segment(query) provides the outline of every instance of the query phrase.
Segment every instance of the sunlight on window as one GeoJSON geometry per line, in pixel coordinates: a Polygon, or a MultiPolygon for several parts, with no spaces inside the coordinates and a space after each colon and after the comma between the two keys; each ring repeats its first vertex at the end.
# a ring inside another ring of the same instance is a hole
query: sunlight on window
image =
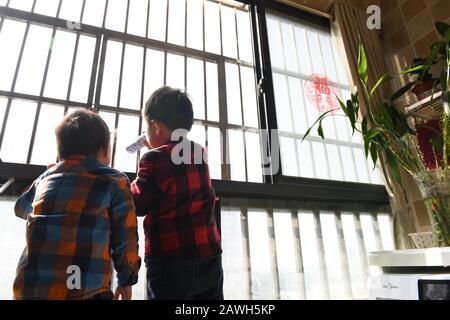
{"type": "Polygon", "coordinates": [[[283,172],[286,175],[290,175],[295,176],[299,174],[297,164],[297,156],[295,150],[295,140],[291,138],[284,137],[280,137],[280,143],[281,157],[283,172]]]}
{"type": "Polygon", "coordinates": [[[195,123],[192,127],[192,128],[188,134],[188,139],[197,143],[204,147],[206,146],[206,138],[205,127],[201,125],[196,125],[195,123]]]}
{"type": "Polygon", "coordinates": [[[36,103],[22,100],[12,100],[11,107],[9,114],[7,123],[5,128],[5,132],[0,152],[0,157],[4,162],[26,163],[29,149],[32,130],[37,106],[36,103]]]}
{"type": "Polygon", "coordinates": [[[0,34],[0,48],[8,47],[8,50],[0,50],[0,90],[10,91],[20,51],[26,26],[26,24],[22,22],[18,22],[10,19],[5,19],[0,34]]]}
{"type": "Polygon", "coordinates": [[[228,57],[237,58],[237,44],[236,23],[234,9],[226,6],[221,6],[220,9],[221,13],[222,31],[222,37],[223,55],[228,57]]]}
{"type": "Polygon", "coordinates": [[[165,41],[166,33],[166,16],[167,10],[168,0],[151,0],[150,3],[149,17],[148,30],[148,37],[157,40],[161,41],[165,41]]]}
{"type": "Polygon", "coordinates": [[[133,0],[129,2],[128,22],[127,33],[137,35],[145,38],[146,32],[147,13],[148,5],[148,0],[133,0]]]}
{"type": "Polygon", "coordinates": [[[314,164],[313,161],[311,147],[310,142],[306,141],[300,142],[302,141],[298,140],[295,142],[297,143],[298,153],[298,159],[300,166],[300,172],[302,177],[311,178],[315,178],[314,164]]]}
{"type": "Polygon", "coordinates": [[[57,12],[60,0],[37,0],[36,3],[34,10],[35,13],[41,14],[49,16],[56,17],[57,12]]]}
{"type": "Polygon", "coordinates": [[[81,18],[81,12],[83,4],[83,0],[64,0],[62,3],[59,15],[59,18],[64,19],[71,21],[79,22],[81,18]]]}
{"type": "Polygon", "coordinates": [[[239,59],[242,60],[253,63],[253,57],[252,38],[250,21],[250,17],[248,12],[244,12],[240,10],[236,10],[237,27],[238,32],[237,30],[239,49],[239,59]]]}
{"type": "Polygon", "coordinates": [[[249,127],[258,128],[259,123],[258,118],[256,94],[255,81],[255,77],[253,68],[246,67],[240,66],[241,81],[242,95],[242,99],[244,118],[244,124],[249,127]]]}
{"type": "Polygon", "coordinates": [[[39,95],[41,88],[46,63],[51,43],[52,30],[51,28],[35,25],[31,25],[28,34],[22,59],[15,89],[16,92],[39,95]]]}
{"type": "Polygon", "coordinates": [[[128,153],[125,149],[130,143],[130,142],[134,141],[139,134],[139,118],[135,116],[123,115],[119,115],[119,119],[117,131],[117,141],[116,146],[114,168],[126,172],[136,172],[136,155],[128,153]]]}
{"type": "Polygon", "coordinates": [[[123,43],[116,41],[108,40],[104,71],[103,77],[101,97],[101,104],[113,106],[117,106],[117,99],[119,84],[120,66],[121,62],[122,50],[123,43]]]}
{"type": "Polygon", "coordinates": [[[126,44],[125,49],[122,79],[120,102],[120,107],[132,109],[140,110],[141,104],[142,75],[143,71],[143,61],[144,47],[126,44]]]}
{"type": "Polygon", "coordinates": [[[219,128],[209,126],[207,130],[208,146],[208,164],[210,172],[211,179],[221,179],[222,177],[221,171],[222,155],[222,137],[219,128]]]}
{"type": "Polygon", "coordinates": [[[57,156],[55,129],[58,123],[62,120],[64,113],[64,108],[60,106],[42,104],[39,116],[35,139],[32,152],[31,164],[46,165],[56,162],[57,156]]]}
{"type": "Polygon", "coordinates": [[[1,132],[3,125],[4,117],[6,109],[7,103],[8,103],[8,99],[0,97],[0,132],[1,132]]]}
{"type": "Polygon", "coordinates": [[[293,29],[291,24],[283,23],[282,21],[281,25],[281,29],[283,48],[286,65],[286,69],[294,72],[298,72],[298,60],[296,54],[296,52],[293,29]]]}
{"type": "Polygon", "coordinates": [[[200,50],[203,50],[203,0],[188,0],[187,3],[187,46],[193,48],[200,50]]]}
{"type": "Polygon", "coordinates": [[[168,42],[171,43],[183,46],[185,45],[185,0],[169,0],[169,12],[168,35],[168,42]]]}
{"type": "Polygon", "coordinates": [[[112,30],[123,32],[125,31],[125,26],[127,9],[127,5],[128,1],[126,0],[116,0],[108,2],[107,13],[105,23],[105,27],[112,30]]]}
{"type": "Polygon", "coordinates": [[[243,136],[243,132],[239,130],[228,130],[228,139],[230,147],[229,153],[229,160],[231,171],[231,180],[240,181],[246,181],[246,177],[245,158],[245,153],[243,136]]]}
{"type": "Polygon", "coordinates": [[[94,37],[89,36],[81,35],[79,40],[77,53],[72,82],[70,100],[82,102],[87,102],[88,95],[89,91],[90,80],[92,69],[93,60],[96,41],[94,37]]]}
{"type": "Polygon", "coordinates": [[[184,66],[185,60],[184,56],[173,54],[167,54],[167,69],[166,73],[167,73],[166,85],[174,88],[178,88],[182,90],[185,88],[184,81],[184,66]]]}
{"type": "Polygon", "coordinates": [[[226,83],[227,103],[228,119],[228,123],[240,125],[242,124],[241,103],[240,83],[239,76],[238,65],[230,63],[225,63],[226,83]]]}
{"type": "Polygon", "coordinates": [[[247,132],[246,131],[245,136],[246,142],[245,147],[247,162],[248,163],[247,168],[247,182],[254,182],[259,183],[263,182],[262,179],[261,153],[261,148],[260,146],[259,133],[247,132]]]}
{"type": "Polygon", "coordinates": [[[217,63],[206,62],[206,80],[207,102],[207,116],[208,120],[219,122],[219,97],[218,76],[217,63]]]}
{"type": "Polygon", "coordinates": [[[53,40],[52,52],[47,76],[45,84],[44,96],[66,100],[68,89],[73,57],[74,47],[75,49],[76,34],[59,30],[58,29],[53,40]]]}
{"type": "Polygon", "coordinates": [[[27,11],[31,11],[33,4],[34,0],[10,0],[9,3],[9,7],[12,8],[27,11]]]}
{"type": "Polygon", "coordinates": [[[95,26],[100,27],[103,25],[104,13],[106,4],[106,0],[86,0],[85,6],[83,14],[83,18],[82,23],[95,26]]]}
{"type": "Polygon", "coordinates": [[[192,101],[194,114],[194,119],[205,119],[205,103],[204,80],[204,64],[202,60],[195,59],[191,58],[187,58],[187,93],[189,94],[192,101]]]}
{"type": "Polygon", "coordinates": [[[155,90],[164,85],[164,52],[150,49],[146,49],[146,69],[145,74],[144,97],[144,103],[148,100],[150,96],[155,90]]]}
{"type": "Polygon", "coordinates": [[[212,53],[221,54],[221,49],[220,26],[220,13],[218,4],[214,3],[210,1],[204,1],[204,8],[205,14],[204,12],[205,24],[205,50],[212,53]]]}

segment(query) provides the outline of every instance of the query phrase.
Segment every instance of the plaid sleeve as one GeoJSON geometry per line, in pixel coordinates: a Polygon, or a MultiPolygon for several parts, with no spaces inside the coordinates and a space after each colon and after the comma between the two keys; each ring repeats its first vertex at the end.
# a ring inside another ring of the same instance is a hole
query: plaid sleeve
{"type": "Polygon", "coordinates": [[[32,203],[34,199],[35,193],[35,191],[36,181],[29,186],[17,200],[15,204],[14,211],[15,209],[15,215],[23,219],[27,219],[27,215],[32,212],[33,208],[32,207],[32,203]]]}
{"type": "Polygon", "coordinates": [[[153,201],[156,186],[156,182],[154,178],[156,169],[156,163],[154,160],[156,153],[151,151],[144,155],[139,163],[139,168],[138,173],[136,179],[132,182],[131,187],[131,192],[132,192],[136,208],[136,212],[138,216],[145,216],[149,212],[151,205],[153,201]]]}
{"type": "Polygon", "coordinates": [[[138,244],[137,221],[133,199],[129,189],[130,185],[125,175],[117,181],[117,189],[113,196],[110,209],[111,221],[111,241],[112,257],[117,274],[119,286],[123,287],[136,284],[138,280],[138,272],[142,261],[138,255],[138,244]]]}

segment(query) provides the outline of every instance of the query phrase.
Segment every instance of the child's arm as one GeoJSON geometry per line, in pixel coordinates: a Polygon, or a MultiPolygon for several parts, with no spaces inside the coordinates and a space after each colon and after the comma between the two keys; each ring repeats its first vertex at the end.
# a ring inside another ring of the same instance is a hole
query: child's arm
{"type": "Polygon", "coordinates": [[[29,186],[29,187],[25,189],[21,196],[16,201],[14,209],[15,213],[16,216],[23,219],[27,219],[27,215],[33,211],[32,204],[33,201],[35,196],[35,191],[36,181],[29,186]]]}
{"type": "Polygon", "coordinates": [[[138,216],[145,216],[149,211],[152,203],[154,199],[154,195],[157,187],[156,182],[154,178],[154,174],[156,170],[154,159],[151,159],[157,155],[153,152],[149,152],[143,156],[139,164],[139,168],[137,176],[135,180],[131,184],[131,190],[134,200],[136,208],[136,212],[138,216]]]}
{"type": "Polygon", "coordinates": [[[110,239],[111,243],[112,257],[115,269],[117,271],[118,285],[123,288],[136,284],[138,280],[138,272],[142,261],[138,255],[138,244],[137,221],[133,199],[129,189],[130,185],[128,180],[125,175],[117,182],[117,187],[114,193],[110,209],[111,225],[111,234],[110,239]]]}

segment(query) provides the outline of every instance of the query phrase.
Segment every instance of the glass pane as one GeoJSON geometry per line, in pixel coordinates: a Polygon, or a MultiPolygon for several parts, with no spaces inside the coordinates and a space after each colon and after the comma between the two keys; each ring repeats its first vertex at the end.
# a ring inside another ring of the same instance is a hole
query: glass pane
{"type": "Polygon", "coordinates": [[[59,16],[59,18],[64,19],[71,21],[74,21],[79,22],[81,17],[81,13],[83,2],[83,0],[63,0],[60,11],[59,16]]]}
{"type": "Polygon", "coordinates": [[[325,212],[320,214],[320,220],[323,239],[326,264],[328,279],[328,284],[330,296],[330,299],[350,299],[351,295],[346,278],[346,273],[344,269],[346,262],[344,256],[343,257],[344,252],[341,252],[340,241],[344,241],[338,236],[335,215],[331,212],[325,212]]]}
{"type": "Polygon", "coordinates": [[[294,27],[294,29],[296,44],[297,52],[299,56],[300,68],[301,73],[305,75],[310,75],[312,72],[311,62],[309,50],[306,38],[305,28],[294,27]]]}
{"type": "Polygon", "coordinates": [[[228,57],[237,58],[237,43],[236,38],[237,40],[236,29],[236,22],[235,18],[234,9],[226,6],[221,6],[221,11],[222,33],[222,37],[223,55],[228,57]]]}
{"type": "Polygon", "coordinates": [[[73,33],[57,30],[52,43],[52,51],[45,87],[44,94],[45,96],[65,100],[67,97],[69,81],[74,53],[76,35],[73,33]]]}
{"type": "Polygon", "coordinates": [[[136,172],[136,168],[137,162],[136,155],[128,153],[125,149],[136,137],[139,133],[139,118],[135,116],[123,115],[119,115],[119,118],[117,132],[117,138],[114,168],[126,172],[136,172]]]}
{"type": "Polygon", "coordinates": [[[172,54],[167,54],[167,74],[166,85],[183,90],[185,89],[184,80],[184,67],[185,59],[183,56],[172,54]]]}
{"type": "Polygon", "coordinates": [[[187,46],[193,48],[200,50],[203,50],[203,7],[202,0],[188,0],[187,3],[187,46]]]}
{"type": "Polygon", "coordinates": [[[221,179],[222,177],[221,171],[222,157],[222,137],[219,128],[213,127],[208,127],[207,134],[208,132],[208,164],[210,172],[211,179],[221,179]]]}
{"type": "Polygon", "coordinates": [[[370,183],[370,180],[367,168],[367,161],[365,155],[364,150],[359,148],[354,148],[353,150],[355,158],[356,167],[358,176],[358,181],[361,182],[366,183],[370,183]]]}
{"type": "Polygon", "coordinates": [[[324,148],[324,144],[320,142],[312,142],[313,157],[315,162],[317,177],[317,178],[322,179],[329,179],[329,172],[327,160],[328,158],[326,152],[324,148]]]}
{"type": "Polygon", "coordinates": [[[356,228],[356,223],[354,215],[350,213],[343,213],[341,216],[342,226],[344,235],[346,251],[348,259],[348,265],[351,281],[353,297],[359,299],[363,299],[368,298],[367,280],[365,263],[366,259],[362,244],[363,244],[362,232],[356,228]]]}
{"type": "Polygon", "coordinates": [[[121,63],[122,51],[122,43],[116,41],[108,40],[107,46],[107,50],[105,60],[102,86],[101,99],[101,104],[113,106],[117,106],[117,102],[119,83],[119,79],[121,63]]]}
{"type": "Polygon", "coordinates": [[[277,68],[284,69],[284,65],[283,50],[281,37],[280,26],[278,21],[274,19],[267,17],[267,27],[269,43],[270,57],[272,68],[277,68]]]}
{"type": "Polygon", "coordinates": [[[274,213],[274,229],[276,242],[276,246],[280,294],[280,299],[305,299],[301,293],[303,290],[303,274],[298,271],[297,265],[298,254],[296,241],[299,241],[294,236],[292,221],[292,217],[290,212],[276,211],[274,213]]]}
{"type": "Polygon", "coordinates": [[[319,39],[322,52],[323,56],[323,60],[325,64],[327,77],[332,81],[336,82],[338,81],[336,69],[334,64],[334,60],[330,42],[330,37],[329,35],[319,34],[319,39]]]}
{"type": "Polygon", "coordinates": [[[309,142],[305,140],[302,143],[301,140],[297,140],[298,152],[299,153],[298,158],[300,166],[300,173],[302,177],[311,178],[315,178],[314,167],[314,165],[312,159],[312,152],[311,147],[309,142]]]}
{"type": "Polygon", "coordinates": [[[242,60],[253,63],[253,56],[252,37],[250,25],[250,17],[248,12],[244,12],[240,10],[236,10],[236,14],[238,31],[239,56],[239,59],[242,60]]]}
{"type": "Polygon", "coordinates": [[[167,0],[150,0],[149,22],[148,27],[148,37],[154,39],[161,41],[165,41],[166,37],[166,26],[167,0]]]}
{"type": "Polygon", "coordinates": [[[205,50],[212,53],[221,54],[220,24],[220,18],[219,7],[217,4],[210,1],[204,1],[204,5],[205,33],[205,50]]]}
{"type": "Polygon", "coordinates": [[[251,280],[252,288],[251,287],[252,299],[275,299],[275,280],[272,271],[272,265],[269,238],[269,231],[267,221],[267,214],[263,211],[248,211],[248,224],[250,248],[251,280]]]}
{"type": "Polygon", "coordinates": [[[248,299],[246,292],[248,292],[248,272],[244,266],[244,258],[243,241],[241,223],[241,213],[237,210],[221,210],[222,236],[223,258],[222,263],[224,271],[224,279],[226,276],[227,281],[224,281],[224,293],[225,299],[248,299]]]}
{"type": "Polygon", "coordinates": [[[197,143],[204,147],[205,147],[206,144],[205,141],[206,136],[205,131],[205,127],[201,125],[197,125],[195,123],[192,127],[191,131],[188,134],[188,139],[197,143]]]}
{"type": "Polygon", "coordinates": [[[208,120],[219,122],[219,105],[218,82],[218,72],[216,63],[206,62],[206,79],[207,101],[207,114],[208,120]]]}
{"type": "Polygon", "coordinates": [[[8,48],[8,50],[0,50],[0,90],[10,91],[19,55],[26,26],[26,23],[18,22],[8,19],[4,19],[3,26],[0,35],[0,48],[8,48]]]}
{"type": "Polygon", "coordinates": [[[275,73],[273,75],[274,94],[275,98],[278,129],[282,131],[288,132],[292,132],[293,129],[291,119],[292,119],[290,107],[288,90],[285,76],[275,73]]]}
{"type": "Polygon", "coordinates": [[[83,16],[83,20],[82,21],[83,23],[100,27],[103,25],[104,14],[106,2],[106,0],[86,0],[83,16]]]}
{"type": "Polygon", "coordinates": [[[246,144],[247,168],[248,182],[262,182],[262,174],[261,157],[261,153],[260,142],[258,133],[246,132],[245,134],[246,144]]]}
{"type": "Polygon", "coordinates": [[[243,102],[244,124],[247,126],[258,128],[259,126],[257,104],[256,92],[255,83],[255,77],[253,68],[251,68],[240,66],[241,75],[242,95],[243,102]]]}
{"type": "Polygon", "coordinates": [[[115,0],[113,1],[109,1],[108,3],[106,19],[105,24],[105,28],[113,30],[123,32],[125,31],[125,26],[128,0],[115,0]]]}
{"type": "Polygon", "coordinates": [[[378,247],[374,228],[373,218],[371,214],[361,214],[360,216],[361,226],[364,238],[364,242],[366,250],[367,255],[368,254],[373,251],[377,251],[382,249],[378,247]]]}
{"type": "Polygon", "coordinates": [[[4,137],[0,153],[0,158],[5,162],[26,163],[27,159],[31,136],[32,131],[35,118],[37,104],[33,102],[20,100],[13,100],[11,106],[5,129],[4,137]]]}
{"type": "Polygon", "coordinates": [[[225,63],[226,79],[226,85],[227,101],[228,123],[240,125],[242,124],[241,103],[240,88],[238,66],[230,63],[225,63]]]}
{"type": "Polygon", "coordinates": [[[108,126],[111,136],[111,143],[113,143],[113,138],[116,132],[115,125],[115,121],[116,117],[115,113],[107,112],[100,111],[99,114],[106,123],[108,126]]]}
{"type": "Polygon", "coordinates": [[[284,52],[287,70],[295,72],[298,72],[298,65],[297,61],[296,50],[292,25],[284,22],[282,22],[281,25],[282,41],[284,48],[284,52]]]}
{"type": "Polygon", "coordinates": [[[343,174],[338,146],[331,144],[326,144],[326,147],[328,159],[328,163],[330,168],[331,178],[332,180],[336,180],[341,181],[344,179],[343,174]]]}
{"type": "Polygon", "coordinates": [[[185,45],[185,0],[169,0],[169,12],[168,35],[168,42],[171,43],[183,46],[185,45]]]}
{"type": "Polygon", "coordinates": [[[302,88],[300,79],[293,77],[288,77],[289,90],[292,112],[295,116],[293,118],[295,133],[301,134],[305,134],[308,128],[304,105],[303,88],[302,88]]]}
{"type": "Polygon", "coordinates": [[[36,134],[32,152],[31,163],[41,165],[47,165],[55,162],[57,158],[57,150],[55,133],[55,129],[64,116],[64,107],[58,106],[43,104],[40,111],[36,134]]]}
{"type": "Polygon", "coordinates": [[[4,117],[8,100],[9,99],[4,98],[0,98],[0,132],[1,132],[3,125],[4,117]]]}
{"type": "Polygon", "coordinates": [[[44,15],[56,17],[57,12],[60,0],[37,0],[36,3],[34,10],[34,13],[42,14],[44,15]]]}
{"type": "Polygon", "coordinates": [[[243,136],[243,132],[236,130],[228,130],[228,141],[232,141],[233,143],[229,145],[229,155],[230,159],[229,160],[230,164],[231,176],[231,180],[240,181],[246,181],[245,162],[245,154],[243,136]]]}
{"type": "Polygon", "coordinates": [[[34,1],[32,0],[10,0],[9,5],[10,8],[18,9],[20,10],[27,11],[31,11],[33,4],[34,1]]]}
{"type": "Polygon", "coordinates": [[[204,64],[202,60],[187,58],[187,92],[192,100],[194,115],[194,119],[205,119],[205,103],[204,80],[204,64]]]}
{"type": "Polygon", "coordinates": [[[164,52],[150,49],[146,49],[146,69],[145,74],[144,97],[144,103],[148,100],[153,92],[159,88],[164,85],[164,52]]]}
{"type": "Polygon", "coordinates": [[[147,16],[148,2],[147,0],[131,0],[130,4],[128,16],[128,22],[127,33],[145,37],[146,31],[147,16]]]}
{"type": "Polygon", "coordinates": [[[341,153],[342,163],[345,163],[344,169],[345,181],[356,182],[357,182],[357,179],[355,169],[352,152],[351,148],[346,146],[341,146],[340,149],[341,153]]]}
{"type": "Polygon", "coordinates": [[[143,62],[143,54],[144,50],[143,47],[126,44],[125,47],[124,61],[122,79],[120,106],[124,108],[134,109],[139,110],[141,106],[141,90],[142,84],[143,62]]]}
{"type": "Polygon", "coordinates": [[[291,138],[284,137],[280,137],[280,145],[281,155],[282,167],[283,175],[292,176],[297,176],[299,175],[298,171],[296,158],[297,156],[295,150],[295,140],[291,138]]]}
{"type": "Polygon", "coordinates": [[[344,67],[344,65],[343,61],[345,61],[345,57],[343,57],[339,54],[337,49],[333,42],[332,45],[332,49],[336,67],[339,78],[339,82],[345,85],[349,85],[349,80],[348,71],[346,67],[344,67]]]}
{"type": "Polygon", "coordinates": [[[322,54],[320,48],[318,37],[317,33],[313,31],[308,30],[307,32],[306,30],[307,35],[308,43],[310,51],[312,58],[312,62],[313,72],[317,74],[324,75],[325,73],[324,67],[323,65],[322,54]]]}
{"type": "Polygon", "coordinates": [[[52,30],[51,28],[34,25],[31,25],[28,34],[21,63],[16,86],[15,91],[18,92],[30,94],[39,95],[41,89],[43,76],[51,42],[52,30]]]}
{"type": "Polygon", "coordinates": [[[74,101],[87,102],[88,95],[89,91],[90,81],[91,74],[96,41],[94,37],[89,36],[81,35],[79,40],[77,54],[74,71],[71,90],[71,94],[70,99],[74,101]]]}
{"type": "Polygon", "coordinates": [[[302,251],[301,251],[304,270],[305,283],[305,287],[307,295],[306,299],[327,299],[327,290],[324,279],[325,276],[322,272],[322,267],[318,252],[320,252],[314,216],[311,212],[299,212],[298,215],[300,235],[302,247],[302,251]]]}
{"type": "Polygon", "coordinates": [[[380,230],[381,239],[383,247],[383,250],[394,250],[395,246],[393,236],[393,226],[391,218],[392,217],[388,214],[378,214],[377,217],[378,222],[380,230]]]}

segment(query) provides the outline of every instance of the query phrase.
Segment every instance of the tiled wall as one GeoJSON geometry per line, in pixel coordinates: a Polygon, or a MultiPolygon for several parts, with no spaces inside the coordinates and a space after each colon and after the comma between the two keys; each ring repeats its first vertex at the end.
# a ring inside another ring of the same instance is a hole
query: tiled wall
{"type": "MultiPolygon", "coordinates": [[[[414,57],[423,57],[427,55],[432,44],[441,38],[433,26],[436,21],[444,21],[450,24],[450,0],[381,0],[382,18],[382,31],[381,36],[385,49],[385,62],[390,72],[398,72],[405,67],[411,64],[414,57]]],[[[406,79],[404,75],[398,80],[393,82],[392,91],[405,84],[406,79]]],[[[403,103],[412,103],[416,101],[414,97],[410,96],[403,103]]],[[[435,72],[434,75],[439,77],[439,72],[435,72]]]]}

